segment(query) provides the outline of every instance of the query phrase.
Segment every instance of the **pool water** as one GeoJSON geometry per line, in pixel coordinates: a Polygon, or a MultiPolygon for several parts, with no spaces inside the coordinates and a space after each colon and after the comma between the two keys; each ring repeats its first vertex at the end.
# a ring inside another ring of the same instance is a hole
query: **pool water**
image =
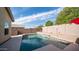
{"type": "Polygon", "coordinates": [[[22,39],[20,50],[21,51],[31,51],[38,48],[42,47],[49,44],[52,44],[62,49],[63,48],[67,46],[69,44],[65,44],[56,40],[55,39],[54,37],[52,41],[48,39],[50,39],[50,38],[37,34],[30,34],[28,35],[24,35],[22,39]]]}
{"type": "Polygon", "coordinates": [[[41,47],[46,45],[48,44],[43,43],[46,41],[42,39],[43,38],[36,34],[31,34],[29,35],[24,35],[22,39],[21,47],[20,50],[23,51],[30,51],[41,47]]]}

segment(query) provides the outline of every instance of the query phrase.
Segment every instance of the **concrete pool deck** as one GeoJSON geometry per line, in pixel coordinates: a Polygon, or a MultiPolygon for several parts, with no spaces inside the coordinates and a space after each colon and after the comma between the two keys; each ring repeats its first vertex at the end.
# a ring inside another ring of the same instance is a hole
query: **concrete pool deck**
{"type": "Polygon", "coordinates": [[[33,50],[35,51],[62,51],[62,49],[58,48],[55,46],[51,44],[47,45],[43,47],[33,50]]]}
{"type": "Polygon", "coordinates": [[[6,42],[2,45],[1,44],[0,49],[2,49],[3,52],[4,50],[7,51],[19,51],[20,49],[21,42],[22,38],[22,35],[18,35],[16,36],[12,36],[11,39],[6,42]]]}

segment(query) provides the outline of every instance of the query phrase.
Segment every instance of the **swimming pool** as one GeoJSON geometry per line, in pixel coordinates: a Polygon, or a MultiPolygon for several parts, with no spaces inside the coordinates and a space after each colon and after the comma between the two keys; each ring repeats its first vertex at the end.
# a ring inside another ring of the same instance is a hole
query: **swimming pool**
{"type": "Polygon", "coordinates": [[[50,39],[52,39],[46,36],[45,36],[38,34],[34,33],[32,34],[24,35],[22,39],[20,50],[21,51],[31,51],[38,48],[42,47],[48,44],[52,44],[59,48],[63,49],[64,48],[69,44],[67,44],[63,43],[65,42],[57,41],[54,37],[53,40],[48,40],[50,39]]]}

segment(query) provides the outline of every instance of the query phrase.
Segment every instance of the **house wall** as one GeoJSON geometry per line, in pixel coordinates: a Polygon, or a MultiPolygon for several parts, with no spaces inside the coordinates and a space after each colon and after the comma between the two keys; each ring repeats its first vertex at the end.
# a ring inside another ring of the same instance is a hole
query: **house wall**
{"type": "Polygon", "coordinates": [[[54,37],[64,40],[72,42],[75,42],[78,37],[79,39],[79,25],[73,24],[64,24],[62,25],[58,25],[45,27],[42,28],[42,33],[43,33],[52,37],[54,37]]]}
{"type": "Polygon", "coordinates": [[[11,27],[10,29],[11,25],[11,20],[8,13],[7,12],[5,8],[1,7],[0,8],[0,43],[2,43],[10,38],[11,32],[11,27]],[[9,22],[8,23],[10,27],[9,28],[9,34],[7,35],[4,34],[4,26],[5,22],[9,22]]]}

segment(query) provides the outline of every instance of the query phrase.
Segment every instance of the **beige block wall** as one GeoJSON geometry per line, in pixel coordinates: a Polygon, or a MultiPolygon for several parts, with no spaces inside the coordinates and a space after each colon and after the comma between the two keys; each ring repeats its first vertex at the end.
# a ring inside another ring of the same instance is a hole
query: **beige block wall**
{"type": "Polygon", "coordinates": [[[4,35],[4,23],[7,22],[8,22],[10,27],[11,27],[11,20],[5,8],[0,7],[0,43],[2,43],[8,39],[9,39],[11,34],[10,35],[11,31],[10,29],[12,28],[9,28],[9,34],[8,35],[4,35]]]}
{"type": "Polygon", "coordinates": [[[77,41],[76,40],[79,36],[79,25],[73,24],[61,24],[63,25],[58,25],[45,27],[41,28],[43,29],[42,32],[47,34],[48,35],[52,36],[53,37],[54,37],[68,41],[73,42],[77,41]]]}
{"type": "Polygon", "coordinates": [[[26,34],[31,33],[41,32],[43,30],[40,28],[34,28],[28,29],[24,29],[24,27],[12,27],[11,30],[11,35],[17,35],[19,31],[21,35],[22,34],[26,34]]]}

